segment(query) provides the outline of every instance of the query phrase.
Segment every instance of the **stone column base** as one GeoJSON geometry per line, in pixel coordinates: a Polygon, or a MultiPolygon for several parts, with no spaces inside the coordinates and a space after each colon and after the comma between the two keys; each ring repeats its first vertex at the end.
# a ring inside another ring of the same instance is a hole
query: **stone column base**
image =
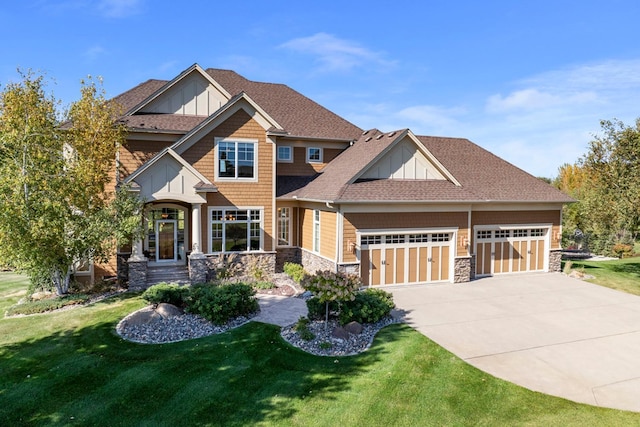
{"type": "Polygon", "coordinates": [[[146,289],[147,285],[147,265],[148,261],[145,259],[138,259],[138,260],[130,258],[127,262],[128,266],[128,289],[131,291],[138,291],[146,289]]]}
{"type": "Polygon", "coordinates": [[[552,272],[559,272],[562,270],[561,266],[562,250],[560,249],[553,249],[555,250],[550,250],[549,255],[549,271],[552,272]]]}
{"type": "Polygon", "coordinates": [[[205,255],[200,253],[201,254],[191,254],[189,257],[189,278],[192,284],[205,283],[207,282],[207,277],[209,269],[208,260],[205,255]]]}
{"type": "Polygon", "coordinates": [[[454,283],[460,283],[469,282],[472,277],[472,257],[466,257],[464,258],[456,258],[454,261],[454,283]]]}

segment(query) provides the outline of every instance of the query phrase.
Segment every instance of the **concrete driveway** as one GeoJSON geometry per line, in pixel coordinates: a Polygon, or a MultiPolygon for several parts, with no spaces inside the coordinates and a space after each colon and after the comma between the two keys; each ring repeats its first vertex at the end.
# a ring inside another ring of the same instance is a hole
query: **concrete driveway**
{"type": "Polygon", "coordinates": [[[595,285],[557,273],[537,273],[486,278],[464,284],[451,284],[399,287],[388,289],[393,293],[395,302],[408,324],[470,364],[495,376],[536,391],[594,405],[640,412],[640,297],[631,295],[595,285]]]}

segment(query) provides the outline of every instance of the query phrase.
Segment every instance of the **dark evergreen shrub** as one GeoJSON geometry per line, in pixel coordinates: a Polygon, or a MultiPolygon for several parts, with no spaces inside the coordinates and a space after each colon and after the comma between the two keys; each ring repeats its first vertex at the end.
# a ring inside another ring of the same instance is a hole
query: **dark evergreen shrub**
{"type": "Polygon", "coordinates": [[[238,283],[215,286],[211,284],[192,286],[185,311],[199,315],[217,324],[224,324],[234,317],[243,316],[247,316],[259,310],[258,300],[254,297],[256,292],[250,284],[238,283]]]}
{"type": "Polygon", "coordinates": [[[179,307],[185,307],[187,298],[191,289],[187,286],[181,286],[177,284],[159,283],[161,284],[154,285],[145,290],[141,297],[151,304],[169,303],[179,307]]]}

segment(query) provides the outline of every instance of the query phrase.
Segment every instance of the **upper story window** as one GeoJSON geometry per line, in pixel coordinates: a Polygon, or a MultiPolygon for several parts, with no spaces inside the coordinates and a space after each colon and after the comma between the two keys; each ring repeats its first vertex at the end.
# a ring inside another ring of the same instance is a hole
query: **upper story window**
{"type": "Polygon", "coordinates": [[[322,148],[313,147],[309,147],[308,149],[307,147],[307,163],[322,163],[323,159],[323,153],[322,148]]]}
{"type": "Polygon", "coordinates": [[[256,163],[257,143],[250,141],[243,141],[221,139],[217,141],[217,161],[216,178],[221,179],[238,179],[255,180],[257,177],[257,167],[256,163]]]}
{"type": "Polygon", "coordinates": [[[278,146],[277,149],[277,161],[280,162],[292,162],[293,158],[292,157],[292,147],[290,146],[278,146]]]}

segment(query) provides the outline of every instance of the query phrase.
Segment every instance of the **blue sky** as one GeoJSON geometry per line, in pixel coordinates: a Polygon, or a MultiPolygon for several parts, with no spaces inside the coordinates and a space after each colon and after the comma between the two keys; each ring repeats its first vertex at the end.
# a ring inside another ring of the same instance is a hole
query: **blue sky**
{"type": "Polygon", "coordinates": [[[640,114],[640,50],[638,22],[640,2],[634,0],[582,1],[431,1],[265,1],[64,0],[25,0],[6,2],[0,10],[0,90],[9,81],[18,81],[17,67],[46,73],[54,96],[66,104],[79,97],[79,81],[89,75],[102,77],[108,97],[114,96],[150,78],[170,79],[194,63],[207,67],[232,69],[252,80],[285,83],[364,129],[375,127],[385,131],[409,127],[417,134],[465,137],[537,176],[555,177],[560,164],[574,162],[587,151],[588,142],[600,131],[599,120],[618,118],[630,126],[640,114]]]}

